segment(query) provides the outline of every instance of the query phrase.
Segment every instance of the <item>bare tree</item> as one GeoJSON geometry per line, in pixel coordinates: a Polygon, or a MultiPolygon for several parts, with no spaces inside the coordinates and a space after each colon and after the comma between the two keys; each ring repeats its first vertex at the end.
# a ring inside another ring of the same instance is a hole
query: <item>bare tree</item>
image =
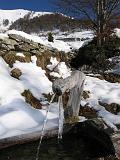
{"type": "Polygon", "coordinates": [[[120,14],[120,0],[55,0],[54,2],[56,6],[58,6],[59,9],[66,13],[73,14],[78,17],[78,16],[80,17],[84,16],[88,18],[92,24],[93,28],[96,33],[98,45],[101,46],[106,40],[109,36],[111,34],[110,29],[110,25],[109,25],[111,20],[120,14]]]}

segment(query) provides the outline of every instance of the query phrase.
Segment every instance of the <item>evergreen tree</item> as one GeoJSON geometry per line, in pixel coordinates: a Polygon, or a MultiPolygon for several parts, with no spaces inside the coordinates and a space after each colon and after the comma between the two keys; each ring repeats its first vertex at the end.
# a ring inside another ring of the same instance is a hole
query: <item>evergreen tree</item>
{"type": "Polygon", "coordinates": [[[54,38],[51,32],[49,32],[48,35],[48,41],[50,42],[54,42],[54,38]]]}

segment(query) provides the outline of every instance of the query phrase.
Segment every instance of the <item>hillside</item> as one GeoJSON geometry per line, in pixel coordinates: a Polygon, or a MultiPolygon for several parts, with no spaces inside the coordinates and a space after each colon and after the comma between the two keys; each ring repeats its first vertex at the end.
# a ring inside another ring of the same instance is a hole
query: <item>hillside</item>
{"type": "Polygon", "coordinates": [[[53,13],[51,14],[45,14],[41,16],[35,16],[32,18],[31,19],[31,14],[29,14],[23,18],[21,18],[14,22],[10,27],[10,29],[14,29],[23,31],[29,33],[39,33],[41,31],[52,31],[56,30],[63,31],[69,31],[75,29],[80,28],[80,23],[79,21],[72,18],[71,18],[59,13],[53,13]]]}
{"type": "Polygon", "coordinates": [[[10,26],[16,21],[21,18],[25,19],[23,18],[26,17],[28,14],[29,16],[29,18],[32,19],[35,17],[37,17],[48,14],[53,14],[49,12],[37,12],[21,9],[18,9],[14,10],[0,10],[0,32],[3,32],[9,29],[10,26]]]}
{"type": "Polygon", "coordinates": [[[79,21],[79,20],[72,18],[60,13],[44,12],[37,12],[26,10],[21,9],[17,9],[15,10],[0,10],[0,32],[4,32],[9,29],[14,29],[26,32],[27,33],[38,33],[42,31],[52,31],[56,30],[65,31],[70,31],[74,29],[83,28],[89,28],[90,26],[89,22],[85,20],[83,20],[79,21]]]}

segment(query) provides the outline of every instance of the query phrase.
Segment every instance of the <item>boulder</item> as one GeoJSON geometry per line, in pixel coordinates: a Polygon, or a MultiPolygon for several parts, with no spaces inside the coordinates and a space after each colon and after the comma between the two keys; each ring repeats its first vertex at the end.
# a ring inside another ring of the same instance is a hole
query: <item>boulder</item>
{"type": "Polygon", "coordinates": [[[83,138],[84,141],[88,150],[90,151],[89,155],[91,158],[96,157],[104,157],[111,156],[115,157],[115,148],[114,146],[111,138],[110,135],[108,135],[102,127],[97,122],[97,125],[94,121],[90,120],[89,120],[82,122],[78,123],[72,127],[72,128],[67,134],[67,135],[74,134],[77,138],[78,141],[81,138],[83,138]]]}
{"type": "Polygon", "coordinates": [[[19,78],[22,74],[21,70],[17,68],[14,68],[11,72],[11,76],[15,78],[19,79],[19,78]]]}
{"type": "Polygon", "coordinates": [[[25,38],[19,35],[15,34],[8,34],[9,38],[10,39],[15,40],[17,42],[26,42],[30,44],[31,42],[31,40],[25,38]]]}

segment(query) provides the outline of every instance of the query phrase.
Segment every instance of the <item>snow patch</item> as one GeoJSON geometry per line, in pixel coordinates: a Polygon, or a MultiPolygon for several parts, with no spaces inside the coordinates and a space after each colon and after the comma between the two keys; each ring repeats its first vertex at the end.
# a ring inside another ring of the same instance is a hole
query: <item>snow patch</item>
{"type": "Polygon", "coordinates": [[[17,53],[16,56],[24,57],[26,56],[22,53],[17,53]]]}

